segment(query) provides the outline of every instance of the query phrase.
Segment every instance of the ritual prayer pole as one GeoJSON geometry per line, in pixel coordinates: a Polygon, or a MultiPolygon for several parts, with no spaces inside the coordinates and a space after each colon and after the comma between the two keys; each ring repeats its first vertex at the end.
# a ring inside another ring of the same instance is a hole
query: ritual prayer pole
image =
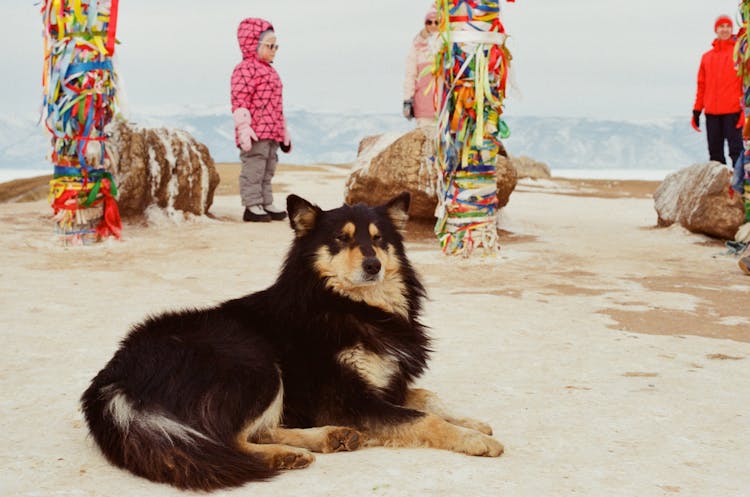
{"type": "Polygon", "coordinates": [[[742,80],[743,90],[743,109],[745,120],[742,133],[744,147],[744,151],[742,155],[742,167],[744,194],[745,222],[750,222],[750,51],[748,43],[748,31],[750,27],[750,0],[743,0],[739,5],[742,24],[735,47],[735,60],[739,74],[742,80]]]}
{"type": "Polygon", "coordinates": [[[436,6],[441,19],[440,30],[442,45],[435,62],[437,122],[436,159],[440,173],[435,232],[444,253],[468,257],[479,247],[485,255],[495,255],[499,250],[496,224],[497,196],[496,159],[502,145],[500,140],[509,137],[508,127],[501,118],[511,57],[505,45],[506,36],[504,27],[500,20],[500,1],[478,0],[436,0],[436,6]]]}
{"type": "Polygon", "coordinates": [[[117,189],[113,177],[106,169],[110,160],[106,147],[105,127],[115,114],[116,76],[111,62],[115,50],[118,0],[43,0],[41,9],[44,25],[43,120],[51,135],[50,159],[54,167],[54,175],[50,185],[49,199],[54,212],[56,232],[64,245],[85,245],[112,236],[120,238],[121,224],[116,201],[117,189]]]}

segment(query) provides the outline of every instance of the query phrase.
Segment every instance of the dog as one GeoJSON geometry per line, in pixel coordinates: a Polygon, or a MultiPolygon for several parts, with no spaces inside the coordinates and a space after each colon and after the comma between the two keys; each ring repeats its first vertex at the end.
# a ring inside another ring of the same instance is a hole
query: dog
{"type": "Polygon", "coordinates": [[[313,453],[348,451],[367,446],[431,447],[480,456],[499,456],[504,450],[485,423],[453,416],[444,410],[435,394],[411,386],[425,370],[431,349],[426,327],[418,320],[425,290],[405,253],[402,234],[408,217],[410,194],[402,193],[381,206],[349,205],[326,211],[294,194],[287,197],[287,211],[295,236],[276,282],[267,289],[206,309],[166,312],[134,326],[106,365],[94,378],[81,398],[82,410],[93,439],[110,462],[137,475],[184,489],[207,491],[270,478],[281,470],[304,468],[314,461],[313,453]]]}

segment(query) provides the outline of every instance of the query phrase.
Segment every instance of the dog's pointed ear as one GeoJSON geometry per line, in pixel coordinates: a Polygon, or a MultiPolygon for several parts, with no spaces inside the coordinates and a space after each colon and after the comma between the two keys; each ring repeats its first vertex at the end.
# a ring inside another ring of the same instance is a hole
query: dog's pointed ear
{"type": "Polygon", "coordinates": [[[408,214],[410,203],[410,192],[402,192],[402,193],[394,197],[383,206],[387,214],[396,228],[401,231],[405,230],[408,219],[408,214]]]}
{"type": "Polygon", "coordinates": [[[287,197],[287,211],[289,216],[290,224],[297,237],[300,237],[311,231],[314,228],[318,218],[322,211],[319,207],[296,195],[292,194],[287,197]]]}

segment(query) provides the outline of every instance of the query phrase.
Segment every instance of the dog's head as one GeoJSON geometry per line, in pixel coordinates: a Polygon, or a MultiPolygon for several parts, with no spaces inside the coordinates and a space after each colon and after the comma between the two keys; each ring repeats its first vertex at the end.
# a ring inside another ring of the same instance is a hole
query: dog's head
{"type": "Polygon", "coordinates": [[[326,211],[295,195],[287,196],[287,208],[291,226],[295,232],[295,248],[301,251],[328,288],[345,297],[406,315],[408,311],[403,271],[408,262],[405,257],[401,232],[407,223],[410,196],[407,191],[379,206],[371,207],[363,204],[349,205],[326,211]]]}

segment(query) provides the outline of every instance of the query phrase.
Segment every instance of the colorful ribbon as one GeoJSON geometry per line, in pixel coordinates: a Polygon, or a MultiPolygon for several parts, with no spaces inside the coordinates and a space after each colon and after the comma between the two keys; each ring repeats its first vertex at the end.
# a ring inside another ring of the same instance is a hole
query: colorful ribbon
{"type": "Polygon", "coordinates": [[[739,75],[742,80],[743,88],[743,101],[744,123],[742,135],[743,135],[744,151],[742,155],[742,166],[744,170],[743,184],[744,190],[743,196],[744,200],[745,216],[745,222],[750,222],[750,52],[748,44],[748,33],[750,26],[750,0],[742,0],[739,7],[742,25],[737,38],[734,56],[739,75]]]}
{"type": "Polygon", "coordinates": [[[121,224],[116,202],[117,190],[114,179],[103,168],[108,158],[104,128],[110,122],[116,111],[116,76],[111,59],[115,50],[118,0],[44,0],[41,9],[44,23],[43,116],[44,123],[52,136],[50,157],[55,167],[55,175],[50,184],[50,202],[55,214],[58,232],[66,243],[76,244],[87,243],[109,236],[120,237],[121,224]]]}
{"type": "Polygon", "coordinates": [[[497,206],[496,161],[501,145],[501,140],[509,136],[508,127],[501,117],[505,95],[510,56],[505,44],[505,29],[499,18],[500,6],[499,1],[479,0],[436,0],[436,7],[441,16],[440,32],[443,45],[435,59],[434,70],[436,86],[437,122],[436,155],[441,173],[435,232],[444,253],[469,257],[475,248],[482,247],[485,254],[496,254],[498,249],[495,219],[497,206]]]}

